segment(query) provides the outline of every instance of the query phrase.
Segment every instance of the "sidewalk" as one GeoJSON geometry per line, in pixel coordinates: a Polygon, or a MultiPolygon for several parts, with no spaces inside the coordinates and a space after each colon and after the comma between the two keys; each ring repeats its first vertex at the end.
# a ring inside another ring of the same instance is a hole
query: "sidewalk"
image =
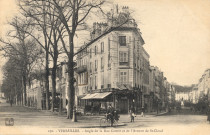
{"type": "MultiPolygon", "coordinates": [[[[4,120],[4,118],[9,117],[13,117],[16,121],[16,126],[26,126],[24,125],[31,126],[38,126],[43,125],[51,127],[55,127],[70,128],[70,127],[75,128],[99,128],[100,126],[100,119],[105,117],[104,116],[104,115],[88,115],[77,116],[77,118],[78,122],[72,122],[72,120],[66,118],[66,113],[63,112],[60,116],[58,112],[52,112],[49,110],[39,110],[34,108],[21,106],[15,106],[10,107],[8,103],[3,105],[1,103],[0,108],[0,113],[1,111],[0,119],[4,120]]],[[[130,121],[130,116],[127,114],[120,114],[119,122],[117,127],[121,126],[125,126],[131,124],[130,121]]],[[[135,119],[137,121],[147,120],[150,117],[158,116],[150,112],[150,114],[145,114],[145,117],[141,117],[139,114],[135,119]]],[[[165,114],[163,113],[162,113],[158,115],[165,114]]],[[[105,127],[110,127],[108,126],[102,126],[105,127]]]]}
{"type": "Polygon", "coordinates": [[[169,112],[166,111],[162,111],[164,112],[159,112],[157,115],[157,112],[152,112],[144,114],[146,115],[157,116],[161,116],[167,114],[169,112]]]}

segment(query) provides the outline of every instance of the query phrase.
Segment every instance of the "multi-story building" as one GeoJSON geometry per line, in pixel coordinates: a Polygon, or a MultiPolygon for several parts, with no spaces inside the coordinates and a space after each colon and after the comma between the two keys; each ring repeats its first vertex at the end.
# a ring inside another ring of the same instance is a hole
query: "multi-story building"
{"type": "Polygon", "coordinates": [[[151,110],[154,111],[158,111],[158,109],[165,109],[175,101],[175,88],[168,82],[166,77],[164,77],[163,72],[161,72],[159,68],[156,66],[151,66],[150,69],[150,97],[151,101],[150,102],[151,106],[151,110]]]}
{"type": "MultiPolygon", "coordinates": [[[[88,44],[83,45],[78,51],[76,60],[75,77],[76,81],[75,86],[75,102],[78,110],[81,109],[87,111],[95,111],[99,112],[102,110],[106,110],[108,105],[111,104],[114,108],[119,110],[122,113],[127,113],[130,109],[134,109],[138,114],[144,106],[146,111],[155,111],[155,107],[159,105],[165,104],[168,99],[169,83],[164,78],[163,73],[156,67],[150,67],[149,59],[149,55],[143,47],[144,41],[134,19],[130,17],[128,7],[124,7],[119,11],[117,6],[108,18],[106,23],[94,23],[93,28],[90,34],[91,40],[88,44]]],[[[68,97],[68,80],[67,63],[63,61],[58,67],[56,81],[56,97],[62,98],[62,104],[63,108],[66,108],[68,97]]],[[[44,85],[43,80],[34,80],[32,88],[28,88],[29,92],[35,89],[39,90],[39,97],[34,94],[29,94],[29,97],[41,100],[41,107],[45,106],[45,101],[46,93],[44,89],[44,85]]],[[[51,76],[49,76],[50,96],[52,91],[52,85],[51,76]]],[[[33,102],[30,98],[28,101],[33,102]]]]}
{"type": "Polygon", "coordinates": [[[191,103],[195,104],[198,103],[198,87],[196,86],[195,85],[192,89],[192,90],[189,95],[189,99],[191,103]]]}
{"type": "Polygon", "coordinates": [[[127,113],[129,109],[134,108],[138,112],[140,112],[141,108],[149,102],[148,97],[150,93],[149,84],[149,56],[147,52],[143,49],[144,41],[142,38],[141,33],[134,19],[130,18],[129,13],[128,7],[123,7],[121,11],[116,8],[114,13],[108,19],[107,23],[93,23],[93,29],[91,33],[91,42],[81,47],[77,55],[77,70],[76,70],[78,78],[78,102],[83,104],[85,104],[87,110],[94,107],[96,108],[106,109],[107,105],[110,104],[121,112],[127,113]],[[118,26],[125,21],[126,23],[116,28],[118,26]],[[129,16],[129,22],[126,21],[129,16]]]}
{"type": "Polygon", "coordinates": [[[30,84],[30,85],[31,86],[27,85],[27,91],[26,89],[27,95],[27,105],[30,107],[34,107],[38,109],[42,109],[42,93],[41,93],[43,89],[42,84],[42,82],[41,81],[37,79],[33,79],[30,84]]]}
{"type": "Polygon", "coordinates": [[[210,69],[207,69],[199,80],[198,85],[198,94],[199,98],[201,98],[205,96],[207,96],[209,102],[210,100],[210,91],[209,93],[210,89],[210,69]]]}
{"type": "Polygon", "coordinates": [[[171,104],[175,103],[175,87],[173,85],[169,84],[169,89],[168,96],[168,100],[169,104],[171,104]]]}

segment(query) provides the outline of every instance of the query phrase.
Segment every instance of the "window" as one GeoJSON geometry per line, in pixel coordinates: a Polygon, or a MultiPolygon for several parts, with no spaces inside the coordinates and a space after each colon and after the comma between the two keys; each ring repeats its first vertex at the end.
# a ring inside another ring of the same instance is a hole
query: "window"
{"type": "Polygon", "coordinates": [[[120,65],[127,64],[128,64],[128,53],[126,52],[120,52],[119,61],[120,61],[120,65]]]}
{"type": "Polygon", "coordinates": [[[84,80],[83,82],[84,78],[83,73],[81,75],[81,84],[84,84],[84,80]]]}
{"type": "Polygon", "coordinates": [[[80,66],[80,60],[77,61],[78,67],[80,66]]]}
{"type": "Polygon", "coordinates": [[[126,46],[126,36],[119,36],[119,42],[120,46],[126,46]]]}
{"type": "Polygon", "coordinates": [[[79,84],[81,84],[81,73],[79,76],[79,84]]]}
{"type": "Polygon", "coordinates": [[[95,89],[97,89],[97,76],[95,76],[95,89]]]}
{"type": "Polygon", "coordinates": [[[101,57],[101,70],[105,69],[104,68],[104,64],[103,57],[101,57]]]}
{"type": "Polygon", "coordinates": [[[88,72],[84,73],[84,84],[88,84],[88,73],[86,73],[88,72]]]}
{"type": "Polygon", "coordinates": [[[92,49],[90,49],[90,59],[92,56],[92,49]]]}
{"type": "Polygon", "coordinates": [[[108,67],[111,67],[110,58],[110,39],[108,37],[108,67]]]}
{"type": "Polygon", "coordinates": [[[104,74],[102,72],[101,77],[101,87],[103,90],[104,86],[104,74]]]}
{"type": "Polygon", "coordinates": [[[95,71],[97,71],[97,60],[95,60],[95,71]]]}
{"type": "Polygon", "coordinates": [[[90,88],[91,90],[94,86],[93,84],[94,82],[94,77],[90,77],[90,88]]]}
{"type": "Polygon", "coordinates": [[[95,56],[97,53],[97,46],[95,46],[95,56]]]}
{"type": "Polygon", "coordinates": [[[92,73],[92,63],[90,61],[90,73],[92,73]]]}
{"type": "Polygon", "coordinates": [[[101,53],[105,52],[104,51],[104,42],[101,42],[101,53]]]}
{"type": "Polygon", "coordinates": [[[121,72],[120,73],[120,81],[123,83],[127,82],[127,72],[123,72],[125,71],[121,72]]]}

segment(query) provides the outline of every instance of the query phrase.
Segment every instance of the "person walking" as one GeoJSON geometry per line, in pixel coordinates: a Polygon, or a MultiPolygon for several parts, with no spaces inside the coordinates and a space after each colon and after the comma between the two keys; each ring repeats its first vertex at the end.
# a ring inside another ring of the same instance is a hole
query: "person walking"
{"type": "Polygon", "coordinates": [[[112,106],[111,107],[111,103],[108,107],[107,114],[107,120],[110,120],[111,124],[111,126],[113,126],[114,120],[114,110],[112,106]]]}
{"type": "Polygon", "coordinates": [[[134,119],[135,115],[132,109],[131,108],[129,112],[130,114],[130,122],[134,122],[134,119]]]}
{"type": "Polygon", "coordinates": [[[141,116],[144,117],[145,117],[145,113],[144,115],[145,111],[145,108],[143,106],[142,109],[141,116]]]}
{"type": "Polygon", "coordinates": [[[13,101],[14,100],[10,99],[10,105],[12,108],[13,101]]]}

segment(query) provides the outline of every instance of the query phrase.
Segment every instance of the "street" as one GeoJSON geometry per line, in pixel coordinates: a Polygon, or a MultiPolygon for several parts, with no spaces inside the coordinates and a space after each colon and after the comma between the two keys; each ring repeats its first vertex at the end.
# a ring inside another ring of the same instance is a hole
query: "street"
{"type": "MultiPolygon", "coordinates": [[[[14,118],[14,127],[35,128],[41,128],[39,127],[49,128],[100,128],[99,119],[105,116],[96,116],[98,115],[90,116],[78,116],[78,122],[72,122],[71,120],[67,119],[65,115],[58,115],[57,113],[53,113],[49,111],[43,110],[36,110],[36,109],[19,106],[15,106],[10,107],[8,103],[0,103],[0,128],[7,128],[5,125],[5,118],[14,118]]],[[[131,123],[128,115],[120,115],[119,126],[115,127],[103,127],[103,129],[115,129],[115,130],[125,128],[130,130],[132,127],[132,132],[142,132],[147,129],[151,132],[168,132],[172,130],[181,131],[187,128],[192,129],[186,131],[190,131],[199,127],[210,129],[210,124],[206,120],[207,117],[204,115],[196,115],[192,114],[188,115],[188,111],[183,110],[181,114],[177,114],[174,111],[170,114],[165,114],[161,116],[151,115],[145,115],[145,118],[138,115],[135,118],[135,122],[131,123]],[[171,130],[165,130],[169,128],[171,130]]]]}

